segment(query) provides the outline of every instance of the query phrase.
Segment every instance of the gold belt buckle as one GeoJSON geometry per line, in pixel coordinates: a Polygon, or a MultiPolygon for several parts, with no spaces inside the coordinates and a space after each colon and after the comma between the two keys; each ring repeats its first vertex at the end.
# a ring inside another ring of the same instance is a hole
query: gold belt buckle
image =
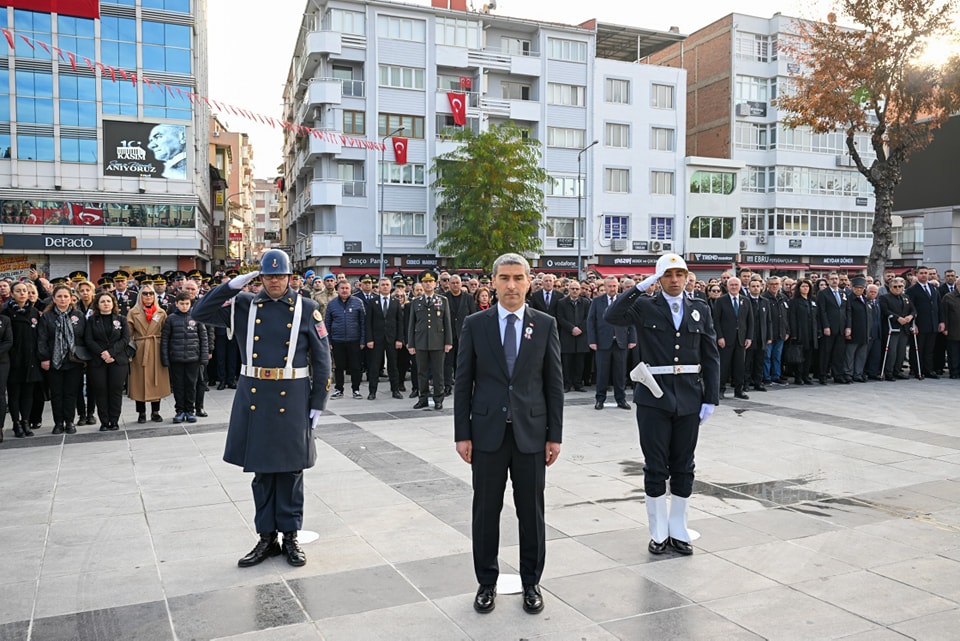
{"type": "Polygon", "coordinates": [[[271,380],[282,380],[283,376],[282,368],[259,368],[259,374],[258,378],[262,379],[271,380]]]}
{"type": "Polygon", "coordinates": [[[681,365],[674,365],[674,374],[677,375],[684,373],[682,371],[683,366],[681,365]]]}

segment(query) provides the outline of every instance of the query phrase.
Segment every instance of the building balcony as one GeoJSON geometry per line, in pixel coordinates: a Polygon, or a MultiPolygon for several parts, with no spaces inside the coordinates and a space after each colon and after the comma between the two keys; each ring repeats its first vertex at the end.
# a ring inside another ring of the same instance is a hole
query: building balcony
{"type": "Polygon", "coordinates": [[[338,234],[326,232],[313,232],[310,237],[310,243],[308,255],[312,257],[324,257],[341,256],[344,251],[344,237],[338,234]]]}
{"type": "Polygon", "coordinates": [[[540,103],[536,101],[516,100],[509,100],[509,117],[515,121],[524,121],[539,122],[541,118],[541,107],[540,103]]]}
{"type": "Polygon", "coordinates": [[[332,104],[341,104],[343,93],[343,86],[341,80],[333,78],[313,78],[309,82],[304,102],[306,107],[317,106],[332,104]]]}
{"type": "Polygon", "coordinates": [[[309,183],[309,187],[304,193],[306,207],[338,206],[342,204],[343,194],[342,181],[322,180],[314,180],[309,183]]]}

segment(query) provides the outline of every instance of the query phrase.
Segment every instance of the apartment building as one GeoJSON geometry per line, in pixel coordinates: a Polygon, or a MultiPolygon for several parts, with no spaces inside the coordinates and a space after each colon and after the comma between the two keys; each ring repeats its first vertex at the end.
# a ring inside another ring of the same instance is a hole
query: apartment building
{"type": "Polygon", "coordinates": [[[154,273],[174,269],[208,268],[212,259],[208,122],[186,98],[186,92],[206,94],[206,6],[204,0],[102,0],[98,3],[64,0],[34,3],[36,10],[0,7],[0,23],[14,38],[15,46],[0,50],[0,229],[0,274],[19,278],[32,264],[56,277],[80,268],[96,278],[103,272],[121,269],[154,273]]]}

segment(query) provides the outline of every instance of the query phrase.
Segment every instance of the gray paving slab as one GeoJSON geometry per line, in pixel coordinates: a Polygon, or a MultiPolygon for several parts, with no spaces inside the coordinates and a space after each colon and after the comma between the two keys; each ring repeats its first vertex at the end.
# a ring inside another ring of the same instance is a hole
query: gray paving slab
{"type": "MultiPolygon", "coordinates": [[[[309,563],[293,569],[279,557],[245,570],[235,563],[255,542],[250,476],[220,460],[233,392],[210,392],[206,406],[212,416],[195,425],[138,425],[125,415],[120,432],[99,433],[93,426],[72,437],[8,438],[0,447],[0,535],[5,551],[0,560],[0,640],[73,639],[243,639],[247,641],[379,638],[608,640],[613,639],[952,639],[960,615],[956,576],[960,575],[960,441],[953,412],[919,401],[928,393],[955,393],[951,381],[911,381],[895,399],[881,386],[858,386],[859,404],[846,402],[847,387],[781,388],[750,401],[724,403],[702,431],[689,522],[700,534],[693,557],[648,554],[642,466],[633,414],[593,411],[591,395],[569,395],[562,458],[546,474],[547,561],[542,583],[547,609],[537,617],[522,612],[519,595],[502,594],[492,615],[475,614],[470,532],[470,468],[457,458],[452,443],[452,398],[443,412],[412,410],[409,399],[332,402],[317,431],[318,466],[306,472],[305,527],[320,537],[304,545],[309,563]]],[[[518,536],[512,498],[508,489],[501,521],[501,573],[516,573],[518,536]]],[[[160,413],[172,417],[171,403],[165,399],[160,413]]]]}

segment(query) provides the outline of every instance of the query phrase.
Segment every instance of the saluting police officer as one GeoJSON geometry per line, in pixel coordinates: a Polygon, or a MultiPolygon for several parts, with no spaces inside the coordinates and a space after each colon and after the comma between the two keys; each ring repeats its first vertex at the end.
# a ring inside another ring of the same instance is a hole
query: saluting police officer
{"type": "Polygon", "coordinates": [[[657,261],[655,273],[618,298],[606,311],[605,318],[612,325],[636,325],[641,361],[648,366],[651,381],[635,385],[634,391],[640,444],[645,460],[644,470],[645,500],[651,537],[648,549],[652,554],[662,554],[670,548],[682,555],[693,554],[687,527],[687,503],[692,491],[694,476],[694,454],[700,425],[711,415],[719,401],[720,360],[710,308],[704,300],[684,297],[683,291],[688,269],[683,258],[676,254],[665,254],[657,261]],[[653,298],[642,294],[658,281],[663,291],[653,298]],[[666,488],[668,478],[672,497],[668,511],[666,488]]]}
{"type": "Polygon", "coordinates": [[[223,459],[254,474],[252,486],[256,509],[255,525],[261,539],[251,552],[237,562],[242,567],[256,565],[271,556],[285,554],[288,564],[303,566],[307,560],[297,540],[297,533],[302,525],[304,495],[302,470],[315,464],[316,450],[312,433],[326,404],[331,367],[326,328],[315,302],[294,292],[289,286],[291,271],[289,257],[283,251],[274,249],[263,254],[260,272],[252,272],[236,277],[212,290],[193,307],[192,316],[200,322],[232,327],[238,343],[243,346],[241,375],[233,403],[223,459]],[[258,295],[239,291],[259,274],[265,286],[258,295]],[[277,541],[277,531],[283,532],[283,547],[277,541]]]}
{"type": "Polygon", "coordinates": [[[453,334],[449,306],[445,297],[435,293],[436,278],[430,270],[426,270],[419,276],[425,293],[411,301],[409,327],[408,325],[409,352],[417,358],[419,399],[413,409],[428,408],[428,381],[431,375],[433,380],[433,396],[436,410],[442,409],[444,394],[444,355],[453,348],[453,334]]]}

